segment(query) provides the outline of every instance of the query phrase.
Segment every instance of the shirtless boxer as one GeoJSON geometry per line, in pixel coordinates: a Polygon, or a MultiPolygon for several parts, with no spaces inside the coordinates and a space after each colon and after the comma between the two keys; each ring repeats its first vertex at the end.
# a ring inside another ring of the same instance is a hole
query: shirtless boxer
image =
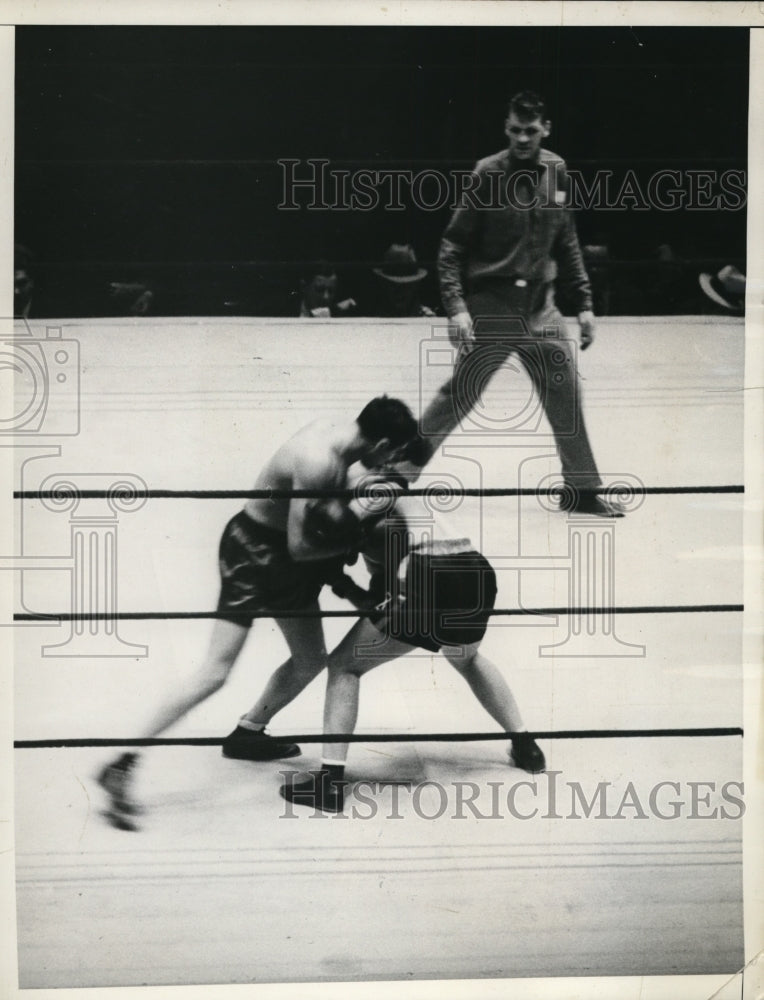
{"type": "MultiPolygon", "coordinates": [[[[327,536],[315,498],[252,499],[227,523],[219,547],[221,588],[218,611],[205,661],[183,690],[171,692],[144,731],[144,737],[155,737],[224,685],[239,654],[257,613],[271,612],[286,640],[292,657],[274,673],[263,696],[272,715],[290,701],[326,666],[327,656],[317,597],[332,568],[357,542],[345,532],[327,536]],[[316,618],[281,618],[278,613],[296,610],[315,611],[316,618]]],[[[416,432],[416,422],[406,404],[384,396],[372,400],[354,420],[342,425],[327,420],[317,421],[300,430],[276,452],[257,478],[255,490],[320,491],[345,488],[348,467],[357,462],[368,467],[390,459],[416,432]]],[[[97,779],[110,798],[107,816],[112,824],[124,829],[136,829],[135,814],[139,811],[131,790],[133,770],[139,755],[127,752],[104,768],[97,779]]],[[[256,741],[255,759],[266,760],[299,755],[299,746],[269,737],[262,726],[250,725],[249,744],[256,741]]]]}

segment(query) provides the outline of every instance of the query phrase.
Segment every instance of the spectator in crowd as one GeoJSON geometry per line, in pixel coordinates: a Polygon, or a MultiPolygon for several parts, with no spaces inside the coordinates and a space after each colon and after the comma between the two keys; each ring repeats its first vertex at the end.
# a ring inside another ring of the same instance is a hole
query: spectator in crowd
{"type": "Polygon", "coordinates": [[[30,250],[21,244],[14,244],[14,316],[18,318],[28,318],[31,313],[33,292],[35,287],[34,274],[34,256],[30,250]]]}
{"type": "Polygon", "coordinates": [[[701,313],[703,304],[698,289],[694,271],[686,256],[676,250],[672,244],[664,242],[652,249],[650,258],[641,272],[641,291],[642,305],[641,312],[654,315],[691,315],[701,313]]]}
{"type": "Polygon", "coordinates": [[[706,297],[727,313],[740,315],[744,313],[746,284],[746,276],[733,265],[725,265],[715,276],[708,273],[701,273],[698,278],[700,286],[706,297]]]}
{"type": "Polygon", "coordinates": [[[142,316],[150,314],[154,300],[154,291],[146,284],[142,282],[131,282],[111,281],[109,285],[109,294],[110,314],[122,316],[142,316]]]}
{"type": "Polygon", "coordinates": [[[351,297],[337,302],[339,284],[335,266],[326,260],[320,260],[307,266],[300,283],[300,307],[298,315],[302,317],[327,318],[334,316],[351,316],[356,308],[356,302],[351,297]]]}
{"type": "Polygon", "coordinates": [[[381,266],[372,269],[378,280],[378,307],[375,313],[383,317],[418,317],[435,316],[435,311],[420,302],[421,283],[428,273],[425,268],[419,267],[414,249],[410,245],[392,244],[385,253],[381,266]]]}

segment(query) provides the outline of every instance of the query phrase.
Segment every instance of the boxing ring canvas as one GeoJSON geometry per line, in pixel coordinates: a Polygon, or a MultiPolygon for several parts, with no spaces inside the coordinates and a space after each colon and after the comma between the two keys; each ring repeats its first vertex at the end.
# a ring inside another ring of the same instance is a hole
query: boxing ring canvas
{"type": "MultiPolygon", "coordinates": [[[[141,788],[150,809],[141,832],[130,834],[106,826],[93,776],[110,752],[97,739],[131,737],[160,693],[184,681],[206,645],[209,620],[163,617],[214,609],[219,529],[242,501],[150,495],[158,492],[245,490],[274,445],[314,416],[355,411],[370,396],[385,390],[420,410],[419,360],[443,332],[443,321],[113,320],[46,323],[57,352],[80,353],[79,433],[47,451],[39,439],[18,443],[15,489],[27,497],[19,504],[18,607],[33,615],[116,608],[118,621],[19,622],[16,631],[16,813],[19,958],[22,987],[587,976],[733,974],[742,964],[742,741],[738,735],[682,737],[677,732],[742,726],[740,494],[670,492],[685,487],[726,487],[742,483],[743,321],[688,318],[602,320],[598,350],[581,358],[588,420],[604,474],[669,492],[640,496],[618,526],[562,515],[543,497],[490,495],[555,472],[554,444],[543,421],[507,446],[480,426],[457,432],[426,472],[441,482],[486,493],[464,498],[459,517],[468,519],[499,574],[499,608],[549,609],[567,604],[572,574],[608,579],[588,600],[633,610],[583,617],[577,635],[566,613],[496,618],[483,646],[510,680],[533,731],[613,731],[612,737],[546,741],[548,773],[533,778],[509,767],[496,742],[407,742],[406,733],[484,732],[491,727],[445,660],[420,651],[373,672],[363,680],[359,732],[402,734],[399,742],[352,744],[348,778],[367,781],[341,818],[290,810],[278,795],[279,773],[293,762],[258,764],[222,759],[218,746],[192,742],[223,735],[284,656],[284,644],[271,621],[258,622],[229,684],[167,733],[179,743],[148,748],[141,788]],[[664,737],[623,738],[632,731],[666,730],[664,737]],[[606,372],[622,371],[617,391],[606,372]]],[[[273,733],[320,733],[323,686],[320,678],[274,721],[273,733]]],[[[527,379],[509,367],[487,389],[485,407],[520,411],[529,400],[527,379]]],[[[349,626],[346,618],[325,619],[329,648],[349,626]]],[[[308,744],[300,767],[317,763],[320,745],[308,744]]],[[[334,612],[348,606],[329,593],[321,607],[334,612]]]]}

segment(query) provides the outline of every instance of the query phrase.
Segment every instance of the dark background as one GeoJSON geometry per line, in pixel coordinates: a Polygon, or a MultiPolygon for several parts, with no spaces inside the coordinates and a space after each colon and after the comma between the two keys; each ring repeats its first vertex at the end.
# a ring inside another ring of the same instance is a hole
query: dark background
{"type": "MultiPolygon", "coordinates": [[[[16,239],[34,251],[37,270],[33,315],[97,315],[115,309],[105,296],[109,281],[144,281],[155,290],[153,312],[166,314],[283,313],[296,309],[293,291],[301,262],[324,256],[337,262],[344,293],[371,302],[371,268],[392,241],[411,241],[429,272],[423,298],[439,306],[432,265],[449,211],[281,211],[281,158],[329,158],[333,168],[469,169],[478,158],[502,148],[506,99],[519,89],[534,88],[546,96],[554,129],[546,144],[589,178],[598,167],[621,176],[632,167],[643,180],[659,169],[746,169],[748,100],[748,31],[744,29],[634,28],[101,27],[18,27],[16,35],[16,239]]],[[[611,301],[601,312],[704,311],[696,274],[732,262],[745,267],[745,208],[735,211],[581,211],[577,220],[582,243],[607,243],[610,253],[611,301]],[[675,260],[658,264],[659,247],[669,245],[675,260]]]]}

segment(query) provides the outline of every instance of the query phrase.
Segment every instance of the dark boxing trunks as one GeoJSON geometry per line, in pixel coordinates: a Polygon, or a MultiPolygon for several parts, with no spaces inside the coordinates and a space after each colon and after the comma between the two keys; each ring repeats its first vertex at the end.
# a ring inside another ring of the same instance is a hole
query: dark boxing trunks
{"type": "Polygon", "coordinates": [[[219,563],[221,578],[221,591],[217,609],[221,617],[246,627],[251,626],[255,612],[271,612],[276,616],[279,611],[300,610],[308,607],[318,598],[327,572],[327,564],[324,560],[296,562],[289,556],[286,533],[261,524],[253,520],[245,511],[241,511],[228,522],[221,538],[219,549],[219,563]]]}
{"type": "Polygon", "coordinates": [[[484,637],[490,615],[496,601],[496,576],[490,564],[478,551],[471,550],[452,554],[434,554],[414,551],[409,555],[404,580],[399,580],[393,599],[370,618],[383,633],[412,645],[436,652],[443,646],[459,646],[478,642],[484,637]]]}

